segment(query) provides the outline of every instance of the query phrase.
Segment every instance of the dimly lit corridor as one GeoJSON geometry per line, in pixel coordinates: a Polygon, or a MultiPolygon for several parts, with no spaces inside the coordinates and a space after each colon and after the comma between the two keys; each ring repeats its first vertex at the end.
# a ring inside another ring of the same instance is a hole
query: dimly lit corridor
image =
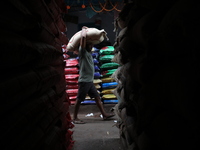
{"type": "Polygon", "coordinates": [[[162,150],[181,149],[195,150],[199,149],[199,138],[200,132],[198,100],[200,99],[198,88],[200,84],[200,25],[199,6],[196,0],[154,0],[150,1],[146,0],[5,0],[0,6],[0,65],[1,69],[0,90],[1,107],[0,112],[1,119],[0,138],[0,144],[1,150],[162,150]],[[107,32],[107,39],[93,47],[93,55],[95,68],[94,83],[101,97],[102,103],[106,111],[115,113],[114,117],[104,122],[92,98],[87,98],[80,108],[80,118],[84,120],[86,124],[72,124],[74,105],[77,97],[79,69],[78,58],[74,51],[69,52],[67,45],[74,34],[81,30],[83,26],[92,27],[107,32]],[[94,116],[86,116],[92,112],[94,116]]]}

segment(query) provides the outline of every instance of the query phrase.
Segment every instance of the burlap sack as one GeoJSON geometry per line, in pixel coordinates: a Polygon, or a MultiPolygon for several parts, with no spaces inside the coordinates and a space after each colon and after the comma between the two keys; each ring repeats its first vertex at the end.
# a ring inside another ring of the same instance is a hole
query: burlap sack
{"type": "MultiPolygon", "coordinates": [[[[87,32],[86,34],[87,42],[90,42],[94,44],[98,44],[102,42],[105,38],[108,40],[108,37],[106,36],[107,34],[105,30],[104,29],[100,30],[99,30],[95,28],[82,27],[85,28],[86,28],[86,32],[87,32]]],[[[67,50],[70,51],[72,51],[77,50],[80,42],[81,36],[81,31],[78,31],[77,33],[73,35],[69,42],[67,46],[67,50]]]]}

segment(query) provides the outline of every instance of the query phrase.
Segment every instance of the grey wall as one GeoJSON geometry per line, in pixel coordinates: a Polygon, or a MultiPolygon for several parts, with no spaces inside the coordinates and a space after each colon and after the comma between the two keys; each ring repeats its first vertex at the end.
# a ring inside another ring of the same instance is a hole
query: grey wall
{"type": "Polygon", "coordinates": [[[115,18],[114,15],[115,15],[115,12],[112,11],[113,12],[99,13],[93,16],[92,18],[90,18],[86,16],[86,11],[76,11],[76,12],[71,12],[71,13],[68,13],[68,15],[71,15],[71,16],[78,16],[78,24],[75,24],[75,23],[66,22],[67,25],[67,36],[70,39],[76,32],[78,32],[78,24],[85,24],[86,23],[87,24],[87,23],[94,23],[96,18],[100,17],[101,18],[101,29],[104,29],[107,32],[107,36],[108,36],[109,40],[111,42],[112,45],[114,43],[114,40],[115,40],[115,32],[112,31],[114,30],[114,24],[113,23],[114,22],[114,19],[115,18]]]}

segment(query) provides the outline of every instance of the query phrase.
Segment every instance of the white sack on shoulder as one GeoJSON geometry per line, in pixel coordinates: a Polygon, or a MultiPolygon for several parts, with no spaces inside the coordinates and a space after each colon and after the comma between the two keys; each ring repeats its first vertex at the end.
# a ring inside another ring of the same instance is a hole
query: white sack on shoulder
{"type": "MultiPolygon", "coordinates": [[[[108,40],[109,40],[107,36],[107,34],[105,30],[104,29],[100,30],[95,28],[82,27],[85,28],[86,28],[86,34],[87,42],[90,42],[94,44],[98,44],[102,42],[105,38],[108,40]]],[[[78,31],[77,33],[73,35],[68,44],[66,49],[69,51],[72,51],[77,50],[80,42],[81,36],[81,31],[78,31]]]]}

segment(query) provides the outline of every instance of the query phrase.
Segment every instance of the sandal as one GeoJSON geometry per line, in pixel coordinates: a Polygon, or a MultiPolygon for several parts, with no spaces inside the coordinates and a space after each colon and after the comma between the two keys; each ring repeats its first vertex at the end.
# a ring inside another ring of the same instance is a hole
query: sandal
{"type": "Polygon", "coordinates": [[[108,120],[110,118],[114,117],[116,115],[112,114],[108,114],[110,115],[106,117],[103,117],[103,120],[108,120]]]}
{"type": "Polygon", "coordinates": [[[85,124],[85,122],[81,120],[73,120],[73,123],[76,124],[85,124]]]}

